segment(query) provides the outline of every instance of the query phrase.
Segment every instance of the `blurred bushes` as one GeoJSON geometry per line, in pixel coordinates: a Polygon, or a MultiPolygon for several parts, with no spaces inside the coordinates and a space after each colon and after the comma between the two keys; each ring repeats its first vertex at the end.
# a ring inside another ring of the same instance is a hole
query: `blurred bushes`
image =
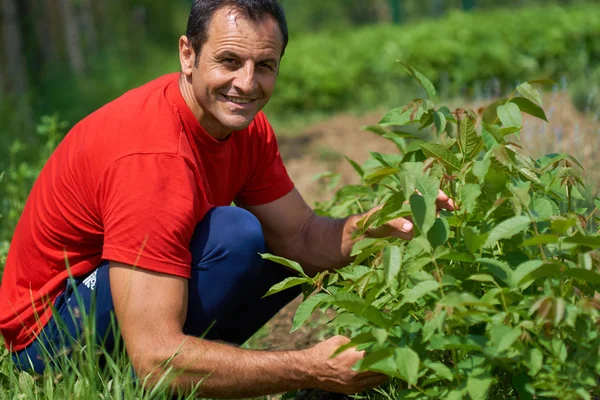
{"type": "Polygon", "coordinates": [[[276,93],[268,107],[268,112],[279,117],[308,112],[333,112],[354,107],[365,108],[399,102],[416,95],[408,76],[396,61],[401,60],[415,66],[431,79],[445,96],[462,95],[467,88],[479,87],[487,95],[500,94],[505,86],[512,87],[519,80],[546,77],[557,79],[564,75],[570,78],[583,77],[600,59],[600,5],[584,5],[569,8],[551,7],[469,13],[453,12],[443,18],[401,26],[377,25],[339,33],[324,33],[293,39],[283,61],[276,93]]]}

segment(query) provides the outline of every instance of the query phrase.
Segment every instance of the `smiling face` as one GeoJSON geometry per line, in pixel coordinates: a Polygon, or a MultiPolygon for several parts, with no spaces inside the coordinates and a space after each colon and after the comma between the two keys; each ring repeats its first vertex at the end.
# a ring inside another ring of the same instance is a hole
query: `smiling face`
{"type": "Polygon", "coordinates": [[[269,101],[275,85],[283,43],[282,35],[275,19],[267,16],[256,22],[240,16],[233,8],[221,8],[215,12],[209,25],[207,41],[203,44],[196,63],[196,55],[188,38],[184,35],[180,39],[180,59],[183,73],[180,86],[184,99],[205,130],[212,136],[219,140],[226,138],[230,132],[247,128],[255,116],[269,101]]]}

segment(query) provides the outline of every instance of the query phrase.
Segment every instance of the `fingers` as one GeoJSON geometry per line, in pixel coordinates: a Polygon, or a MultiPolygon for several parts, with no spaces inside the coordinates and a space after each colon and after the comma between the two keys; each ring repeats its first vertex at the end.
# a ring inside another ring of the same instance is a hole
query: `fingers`
{"type": "Polygon", "coordinates": [[[443,209],[445,209],[451,211],[455,210],[455,205],[452,199],[450,199],[440,188],[436,202],[436,206],[438,210],[443,209]]]}
{"type": "Polygon", "coordinates": [[[406,240],[410,240],[414,235],[414,226],[412,222],[409,218],[398,218],[388,222],[386,225],[393,229],[389,232],[389,236],[398,237],[406,240]]]}

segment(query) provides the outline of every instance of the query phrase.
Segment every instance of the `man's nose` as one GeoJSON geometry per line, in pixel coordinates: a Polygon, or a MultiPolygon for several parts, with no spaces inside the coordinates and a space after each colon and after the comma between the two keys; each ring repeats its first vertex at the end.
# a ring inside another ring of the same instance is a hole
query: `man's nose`
{"type": "Polygon", "coordinates": [[[254,66],[250,63],[246,63],[243,67],[239,69],[235,81],[233,82],[234,86],[244,93],[248,94],[252,92],[256,88],[255,71],[254,66]]]}

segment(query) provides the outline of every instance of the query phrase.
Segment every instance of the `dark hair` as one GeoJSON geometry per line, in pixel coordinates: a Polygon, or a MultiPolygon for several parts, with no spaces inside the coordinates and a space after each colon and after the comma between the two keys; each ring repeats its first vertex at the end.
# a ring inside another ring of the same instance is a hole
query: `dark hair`
{"type": "Polygon", "coordinates": [[[272,16],[278,23],[283,39],[283,46],[281,56],[282,58],[288,42],[288,31],[286,18],[283,8],[278,0],[194,0],[189,17],[187,26],[186,35],[191,42],[193,48],[196,54],[196,64],[202,47],[202,46],[208,39],[208,27],[215,12],[224,7],[230,7],[241,13],[241,15],[255,22],[257,22],[267,16],[272,16]]]}

